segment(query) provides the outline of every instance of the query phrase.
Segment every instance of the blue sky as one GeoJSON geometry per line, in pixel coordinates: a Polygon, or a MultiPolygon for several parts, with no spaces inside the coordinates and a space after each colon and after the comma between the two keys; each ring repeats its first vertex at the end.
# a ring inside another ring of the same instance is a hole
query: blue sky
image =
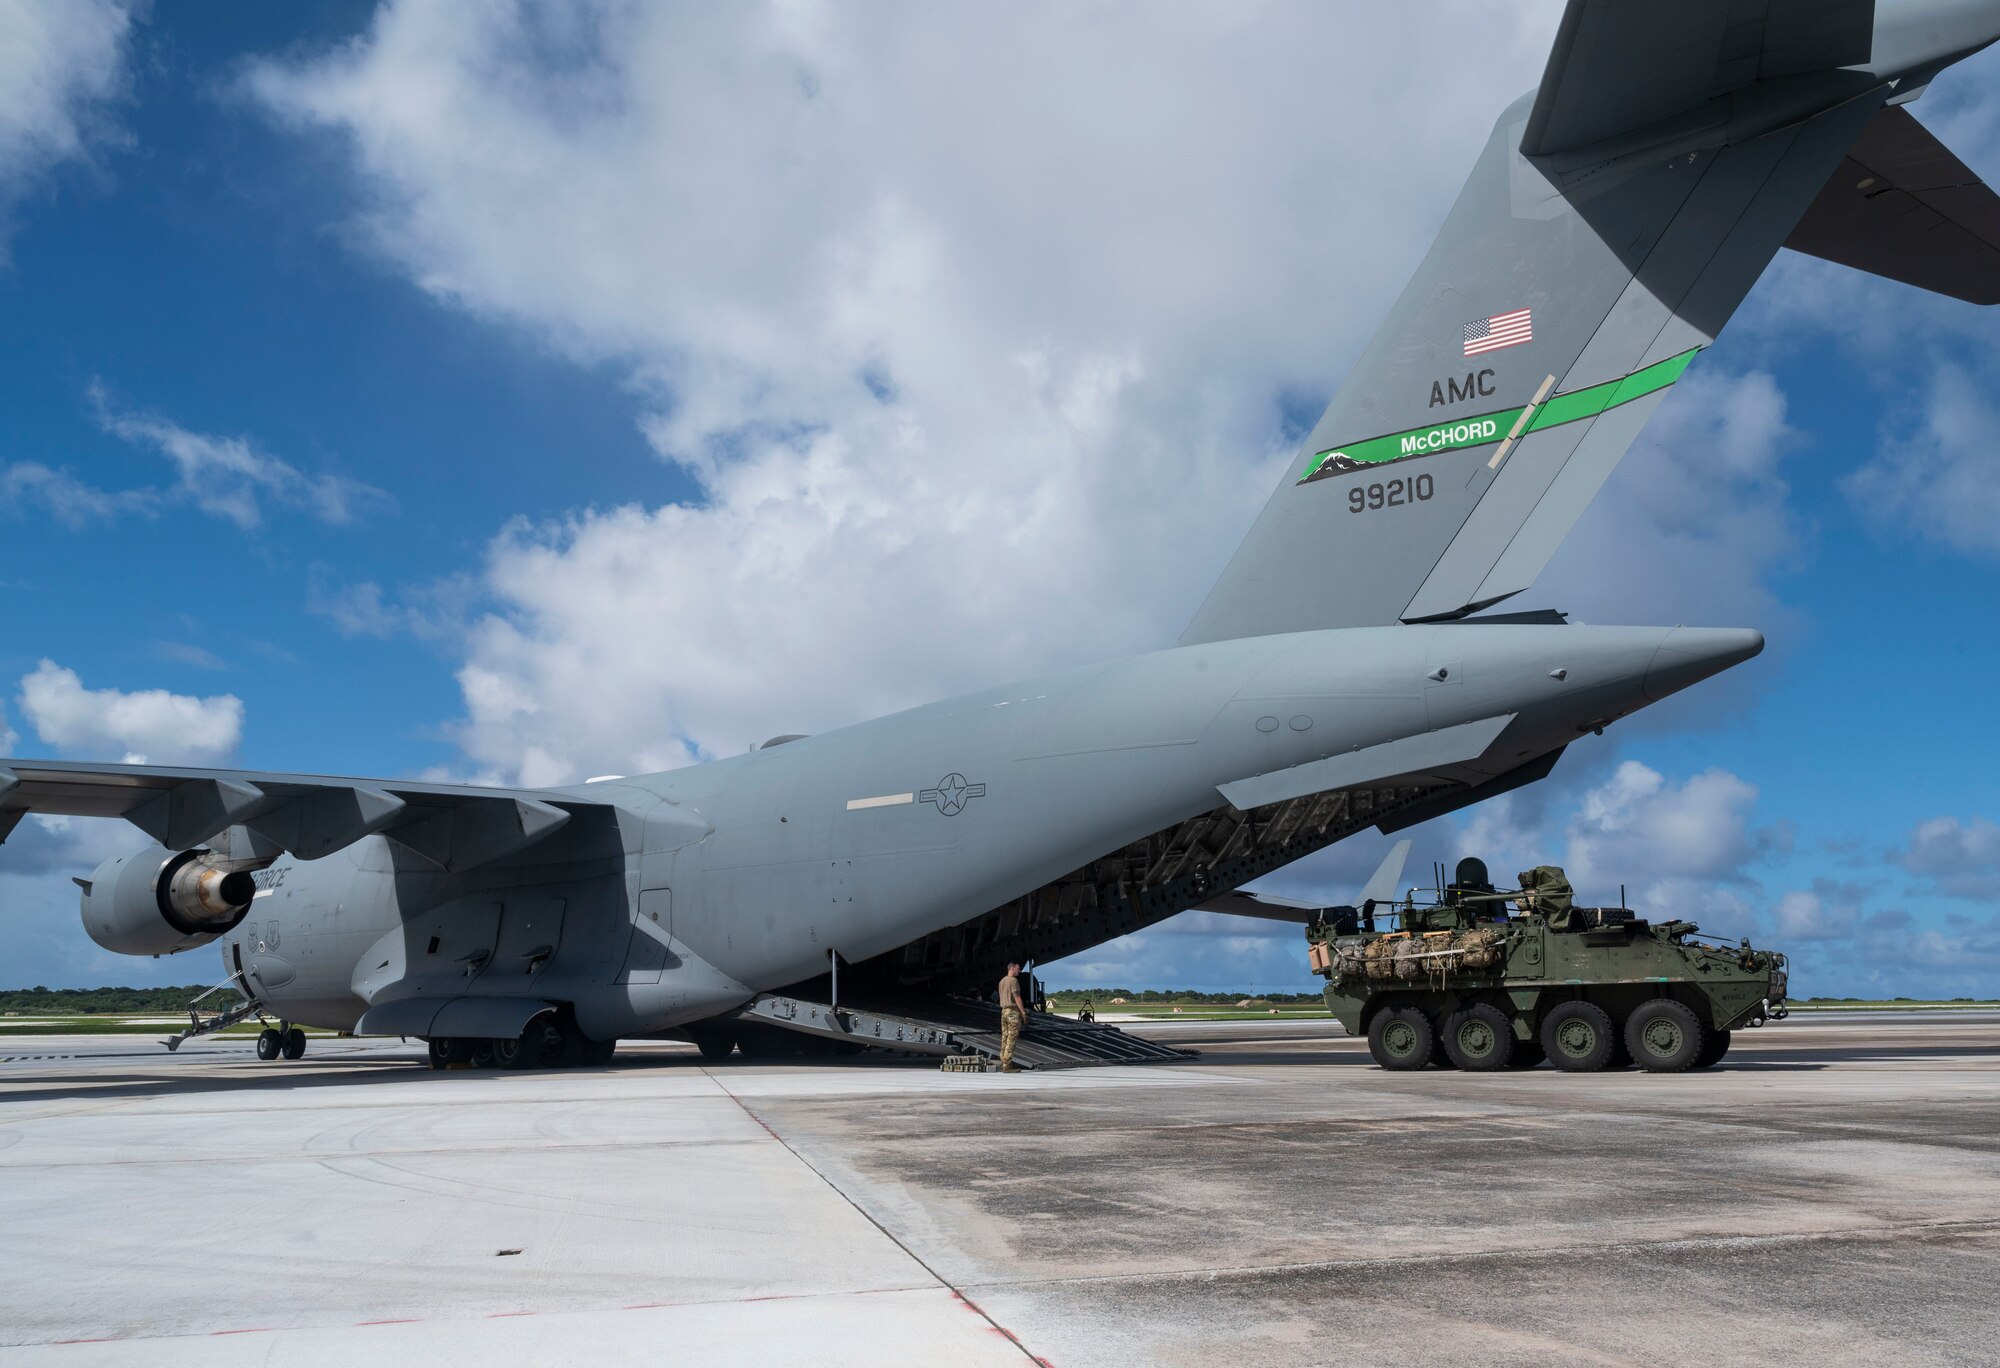
{"type": "MultiPolygon", "coordinates": [[[[18,752],[543,783],[682,763],[1018,676],[1163,645],[1173,639],[1440,220],[1491,119],[1541,63],[1559,6],[1084,8],[1009,13],[593,6],[553,15],[429,6],[75,6],[0,10],[0,259],[0,733],[18,752]],[[1407,58],[1477,72],[1447,94],[1396,77],[1407,58]],[[1376,51],[1381,69],[1325,90],[1325,51],[1376,51]]],[[[1791,949],[1805,993],[2000,994],[2000,793],[1990,765],[2000,507],[1989,463],[2000,325],[1989,312],[1785,257],[1671,399],[1529,598],[1593,621],[1754,625],[1772,640],[1764,658],[1571,751],[1548,783],[1422,830],[1416,858],[1567,863],[1593,898],[1616,893],[1791,949]]],[[[0,854],[0,902],[16,935],[5,982],[71,984],[199,980],[211,963],[119,961],[82,936],[67,879],[130,838],[118,824],[27,824],[0,854]]],[[[1052,969],[1056,981],[1310,989],[1293,936],[1193,915],[1052,969]]],[[[1951,71],[1912,109],[1978,169],[2000,167],[1992,55],[1951,71]]],[[[1271,886],[1337,896],[1361,881],[1386,841],[1366,838],[1289,870],[1271,886]]]]}

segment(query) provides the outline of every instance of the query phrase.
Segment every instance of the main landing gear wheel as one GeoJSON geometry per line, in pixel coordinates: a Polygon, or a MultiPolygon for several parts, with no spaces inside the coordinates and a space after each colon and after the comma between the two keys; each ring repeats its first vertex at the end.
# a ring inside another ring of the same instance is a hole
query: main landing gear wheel
{"type": "Polygon", "coordinates": [[[1370,1024],[1368,1035],[1370,1051],[1378,1065],[1388,1070],[1411,1071],[1424,1068],[1429,1061],[1434,1045],[1434,1031],[1428,1020],[1420,1011],[1405,1007],[1380,1012],[1370,1024]]]}
{"type": "Polygon", "coordinates": [[[727,1033],[717,1032],[705,1032],[695,1036],[695,1042],[702,1057],[708,1060],[720,1060],[728,1058],[735,1049],[737,1043],[735,1037],[727,1033]]]}
{"type": "Polygon", "coordinates": [[[1515,1044],[1512,1027],[1506,1015],[1490,1004],[1479,1003],[1447,1017],[1444,1030],[1444,1043],[1451,1060],[1458,1068],[1469,1071],[1496,1071],[1507,1067],[1515,1044]]]}
{"type": "Polygon", "coordinates": [[[584,1039],[580,1048],[580,1062],[586,1066],[597,1067],[607,1065],[612,1061],[618,1043],[616,1039],[599,1041],[584,1039]]]}
{"type": "Polygon", "coordinates": [[[1694,1068],[1706,1068],[1714,1066],[1727,1054],[1732,1034],[1728,1029],[1711,1030],[1707,1041],[1694,1063],[1694,1068]]]}
{"type": "Polygon", "coordinates": [[[280,1057],[284,1042],[283,1037],[276,1029],[267,1027],[259,1033],[256,1043],[256,1052],[259,1059],[265,1061],[272,1061],[280,1057]]]}
{"type": "Polygon", "coordinates": [[[1581,1072],[1602,1070],[1612,1057],[1615,1032],[1610,1017],[1600,1008],[1588,1002],[1572,1001],[1559,1004],[1547,1014],[1540,1032],[1540,1042],[1550,1062],[1559,1070],[1581,1072]]]}
{"type": "Polygon", "coordinates": [[[456,1038],[434,1038],[428,1042],[429,1065],[434,1069],[444,1069],[468,1063],[471,1052],[467,1041],[456,1038]]]}
{"type": "Polygon", "coordinates": [[[283,1033],[280,1048],[282,1056],[287,1061],[300,1059],[306,1050],[306,1036],[301,1028],[293,1026],[283,1033]]]}
{"type": "Polygon", "coordinates": [[[1681,1072],[1693,1067],[1707,1045],[1706,1031],[1692,1010],[1677,1000],[1661,998],[1648,1001],[1633,1011],[1626,1027],[1625,1039],[1634,1061],[1647,1072],[1681,1072]]]}

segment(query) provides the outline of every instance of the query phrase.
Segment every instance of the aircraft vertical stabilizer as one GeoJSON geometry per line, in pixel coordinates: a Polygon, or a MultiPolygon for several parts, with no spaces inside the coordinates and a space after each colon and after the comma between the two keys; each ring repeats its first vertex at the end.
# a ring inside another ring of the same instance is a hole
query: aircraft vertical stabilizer
{"type": "Polygon", "coordinates": [[[1977,0],[1690,0],[1671,6],[1625,0],[1571,0],[1540,88],[1504,112],[1435,242],[1181,639],[1183,644],[1302,630],[1454,619],[1527,589],[1676,380],[1712,341],[1787,238],[1802,249],[1969,298],[1985,297],[1984,281],[1953,289],[1953,272],[1923,263],[1924,242],[1942,242],[2000,280],[1990,193],[1897,109],[1943,67],[2000,36],[2000,3],[1977,0]],[[1858,202],[1838,184],[1851,150],[1899,188],[1890,205],[1858,202]]]}

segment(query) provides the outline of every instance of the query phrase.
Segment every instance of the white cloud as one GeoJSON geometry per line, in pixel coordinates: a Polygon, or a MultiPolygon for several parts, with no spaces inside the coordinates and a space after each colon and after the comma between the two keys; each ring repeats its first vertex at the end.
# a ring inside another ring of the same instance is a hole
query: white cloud
{"type": "MultiPolygon", "coordinates": [[[[309,475],[280,459],[259,451],[246,438],[216,436],[195,432],[159,415],[121,410],[114,405],[103,383],[92,381],[88,395],[103,429],[125,441],[152,448],[172,461],[179,479],[170,497],[249,530],[262,523],[262,500],[302,510],[323,522],[344,525],[370,509],[390,506],[389,496],[381,489],[333,475],[309,475]]],[[[143,492],[109,497],[130,499],[143,498],[143,492]]]]}
{"type": "Polygon", "coordinates": [[[5,709],[0,707],[0,755],[12,755],[17,752],[19,736],[8,724],[5,709]]]}
{"type": "MultiPolygon", "coordinates": [[[[425,290],[472,313],[522,326],[565,353],[626,368],[653,444],[699,480],[699,505],[592,509],[508,529],[483,567],[497,609],[465,637],[463,745],[476,764],[550,777],[633,770],[737,750],[776,731],[819,729],[992,681],[1170,642],[1275,482],[1299,395],[1323,395],[1393,297],[1476,153],[1492,116],[1540,69],[1554,15],[1457,10],[1445,35],[1435,14],[1256,6],[1104,12],[1087,8],[594,7],[580,12],[387,6],[363,40],[315,58],[258,67],[249,88],[285,122],[341,137],[365,187],[365,241],[425,290]],[[1448,86],[1406,78],[1474,51],[1448,86]],[[1334,54],[1360,49],[1372,58],[1327,81],[1334,54]]],[[[341,605],[353,631],[378,630],[387,619],[365,589],[341,605]]]]}
{"type": "Polygon", "coordinates": [[[95,520],[108,520],[129,512],[149,513],[157,504],[156,495],[150,490],[107,491],[85,483],[67,470],[51,468],[38,462],[22,461],[0,467],[0,509],[19,515],[31,505],[40,505],[60,522],[75,529],[95,520]]]}
{"type": "Polygon", "coordinates": [[[105,106],[122,91],[132,8],[119,0],[67,0],[59,5],[32,0],[0,0],[0,217],[14,205],[43,174],[56,164],[86,156],[90,145],[116,136],[105,106]]]}
{"type": "Polygon", "coordinates": [[[1861,926],[1865,891],[1816,880],[1813,890],[1790,890],[1780,898],[1774,908],[1774,928],[1778,943],[1782,946],[1791,942],[1839,940],[1852,936],[1861,926]]]}
{"type": "MultiPolygon", "coordinates": [[[[1755,625],[1772,631],[1787,612],[1769,587],[1770,573],[1798,555],[1805,531],[1789,506],[1789,487],[1779,474],[1782,461],[1803,439],[1787,420],[1787,401],[1771,375],[1761,372],[1733,373],[1703,361],[1674,388],[1574,533],[1557,552],[1531,596],[1585,620],[1656,624],[1755,625]]],[[[1704,689],[1704,706],[1713,706],[1713,686],[1704,689]]]]}
{"type": "Polygon", "coordinates": [[[1459,849],[1485,858],[1497,883],[1509,880],[1517,872],[1546,862],[1563,866],[1584,905],[1616,905],[1621,885],[1630,905],[1657,917],[1691,917],[1717,930],[1744,934],[1762,925],[1758,887],[1749,868],[1783,844],[1782,832],[1755,825],[1756,788],[1728,770],[1710,769],[1676,781],[1639,761],[1625,760],[1571,803],[1554,802],[1556,792],[1531,789],[1493,799],[1475,809],[1463,832],[1459,849]]]}
{"type": "Polygon", "coordinates": [[[1906,870],[1930,881],[1936,888],[1949,894],[2000,904],[2000,824],[1978,816],[1966,820],[1943,816],[1923,821],[1913,829],[1903,849],[1893,857],[1906,870]]]}
{"type": "Polygon", "coordinates": [[[1840,487],[1868,526],[1886,535],[1918,537],[1964,553],[2000,557],[2000,470],[1996,470],[1992,436],[2000,415],[1971,378],[1958,366],[1939,366],[1918,420],[1905,428],[1903,436],[1887,438],[1875,459],[1841,480],[1840,487]]]}
{"type": "Polygon", "coordinates": [[[117,759],[126,763],[209,764],[227,760],[241,739],[244,705],[235,695],[196,697],[157,690],[126,692],[114,689],[86,689],[75,672],[46,659],[20,681],[19,702],[23,716],[43,742],[65,753],[96,759],[117,759]]]}

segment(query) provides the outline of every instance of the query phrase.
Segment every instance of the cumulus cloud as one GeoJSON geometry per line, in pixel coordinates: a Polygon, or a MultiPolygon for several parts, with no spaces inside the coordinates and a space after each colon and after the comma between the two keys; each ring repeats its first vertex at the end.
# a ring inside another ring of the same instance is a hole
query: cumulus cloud
{"type": "Polygon", "coordinates": [[[1773,910],[1774,929],[1779,942],[1839,940],[1850,936],[1861,926],[1866,889],[1816,879],[1811,890],[1792,890],[1780,897],[1773,910]]]}
{"type": "Polygon", "coordinates": [[[22,715],[41,741],[63,753],[93,759],[116,759],[126,763],[213,764],[232,755],[241,737],[245,705],[232,694],[196,698],[157,689],[129,692],[112,689],[87,689],[75,672],[44,658],[33,672],[21,678],[18,699],[22,715]]]}
{"type": "MultiPolygon", "coordinates": [[[[1489,120],[1539,66],[1554,16],[1479,9],[1458,15],[1451,41],[1488,59],[1464,64],[1447,95],[1402,73],[1437,60],[1436,20],[1395,11],[1246,7],[1169,11],[1056,6],[964,13],[928,7],[595,7],[569,12],[386,6],[363,39],[327,54],[260,65],[248,87],[284,123],[338,136],[361,179],[368,246],[438,298],[629,374],[648,438],[700,486],[695,503],[591,509],[508,528],[482,567],[495,610],[465,636],[463,745],[476,763],[552,778],[647,767],[736,750],[775,731],[817,729],[1012,676],[1170,643],[1274,483],[1297,432],[1394,294],[1468,167],[1489,120]],[[1328,55],[1359,45],[1378,59],[1328,83],[1328,55]],[[1395,139],[1352,137],[1357,127],[1396,129],[1395,139]]],[[[390,622],[365,586],[338,606],[357,632],[390,622]]]]}
{"type": "Polygon", "coordinates": [[[1843,479],[1840,487],[1867,525],[1885,535],[1922,538],[1963,553],[2000,558],[2000,488],[1991,435],[2000,416],[1971,377],[1960,366],[1939,366],[1917,420],[1895,429],[1904,435],[1887,437],[1875,459],[1843,479]]]}
{"type": "Polygon", "coordinates": [[[2000,824],[1981,817],[1966,819],[1944,816],[1918,823],[1894,858],[1904,869],[1929,881],[1933,887],[1947,894],[2000,904],[2000,824]]]}
{"type": "Polygon", "coordinates": [[[1783,459],[1802,445],[1802,436],[1787,420],[1787,402],[1772,375],[1759,371],[1737,373],[1701,362],[1675,387],[1605,487],[1594,507],[1556,554],[1532,594],[1585,620],[1661,624],[1755,625],[1769,629],[1789,614],[1769,587],[1771,572],[1789,565],[1802,549],[1805,530],[1789,503],[1789,486],[1780,474],[1783,459]]]}
{"type": "Polygon", "coordinates": [[[126,441],[156,450],[174,464],[178,479],[170,497],[249,530],[262,523],[262,500],[304,511],[328,524],[346,524],[370,509],[389,506],[391,498],[381,489],[331,474],[308,475],[281,459],[258,451],[246,437],[204,435],[156,414],[120,409],[101,382],[93,381],[88,393],[99,423],[106,431],[126,441]]]}
{"type": "Polygon", "coordinates": [[[107,107],[123,89],[132,6],[119,0],[72,0],[55,6],[32,0],[0,0],[0,221],[45,171],[58,164],[86,156],[91,145],[118,136],[107,107]]]}

